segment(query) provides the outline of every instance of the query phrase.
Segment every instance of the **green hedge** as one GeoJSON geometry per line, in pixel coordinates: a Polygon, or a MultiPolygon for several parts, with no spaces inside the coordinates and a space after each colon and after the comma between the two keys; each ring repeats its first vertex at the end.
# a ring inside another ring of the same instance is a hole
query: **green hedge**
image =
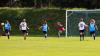
{"type": "Polygon", "coordinates": [[[17,35],[18,33],[18,36],[21,32],[19,30],[19,25],[23,18],[27,19],[27,22],[30,29],[29,32],[29,34],[34,35],[41,35],[42,34],[40,30],[37,29],[41,26],[43,18],[44,19],[46,19],[50,28],[49,34],[54,35],[58,34],[57,33],[56,28],[56,24],[54,24],[58,21],[64,22],[63,23],[65,26],[65,11],[63,10],[47,9],[27,9],[29,8],[26,9],[22,8],[24,9],[20,8],[19,9],[15,8],[10,8],[8,9],[0,9],[0,22],[5,22],[5,20],[9,20],[11,24],[12,28],[11,34],[13,35],[17,35]]]}

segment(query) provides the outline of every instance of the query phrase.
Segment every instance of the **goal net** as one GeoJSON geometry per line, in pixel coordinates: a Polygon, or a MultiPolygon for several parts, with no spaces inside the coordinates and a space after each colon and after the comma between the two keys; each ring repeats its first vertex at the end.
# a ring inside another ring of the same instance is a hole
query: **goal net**
{"type": "MultiPolygon", "coordinates": [[[[99,27],[100,23],[100,11],[98,10],[85,10],[77,11],[79,10],[73,11],[75,10],[67,11],[66,9],[66,27],[67,31],[66,29],[66,35],[69,36],[78,36],[79,35],[78,24],[81,17],[82,17],[85,23],[88,24],[89,20],[89,19],[94,18],[96,21],[96,23],[98,27],[98,29],[100,29],[100,25],[99,27]]],[[[87,35],[89,35],[89,31],[85,31],[85,35],[89,36],[87,35]]],[[[98,30],[96,33],[98,36],[100,32],[100,31],[98,30]]]]}

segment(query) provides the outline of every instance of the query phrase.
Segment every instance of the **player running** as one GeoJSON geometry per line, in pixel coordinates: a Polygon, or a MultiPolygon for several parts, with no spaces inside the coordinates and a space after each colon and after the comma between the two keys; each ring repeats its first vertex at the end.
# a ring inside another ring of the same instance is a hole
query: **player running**
{"type": "Polygon", "coordinates": [[[85,21],[84,23],[82,18],[81,17],[79,24],[78,24],[80,35],[80,41],[83,40],[84,40],[84,34],[85,28],[87,25],[86,26],[85,21]]]}
{"type": "Polygon", "coordinates": [[[65,30],[64,26],[60,23],[62,22],[57,22],[58,29],[57,27],[58,33],[58,38],[61,36],[62,32],[66,31],[65,30]]]}
{"type": "Polygon", "coordinates": [[[3,31],[5,31],[5,33],[9,40],[11,38],[9,37],[10,35],[11,26],[8,20],[4,23],[3,31]]]}
{"type": "Polygon", "coordinates": [[[21,31],[22,31],[24,36],[24,40],[26,40],[26,36],[28,35],[28,29],[29,29],[27,25],[26,19],[22,19],[24,20],[21,22],[19,27],[21,31]]]}
{"type": "Polygon", "coordinates": [[[41,28],[43,33],[44,33],[46,39],[47,37],[47,33],[49,28],[47,23],[46,20],[45,20],[41,27],[39,28],[41,28]]]}
{"type": "Polygon", "coordinates": [[[95,41],[95,34],[96,30],[98,30],[96,23],[95,25],[95,20],[94,19],[90,19],[89,26],[89,30],[90,34],[94,39],[95,41]]]}

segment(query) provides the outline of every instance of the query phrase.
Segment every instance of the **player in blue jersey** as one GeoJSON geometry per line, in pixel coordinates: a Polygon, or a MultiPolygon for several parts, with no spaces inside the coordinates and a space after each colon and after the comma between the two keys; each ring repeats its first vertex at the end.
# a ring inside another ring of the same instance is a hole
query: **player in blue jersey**
{"type": "Polygon", "coordinates": [[[89,31],[91,35],[94,39],[95,41],[95,34],[96,30],[98,30],[96,23],[95,25],[95,20],[94,19],[90,19],[89,26],[89,31]]]}
{"type": "Polygon", "coordinates": [[[4,27],[3,30],[4,30],[6,35],[8,38],[9,39],[10,32],[11,28],[11,26],[8,20],[4,23],[4,27]]]}
{"type": "Polygon", "coordinates": [[[45,35],[45,38],[47,38],[47,33],[49,28],[47,23],[46,20],[45,20],[41,27],[40,27],[45,35]]]}

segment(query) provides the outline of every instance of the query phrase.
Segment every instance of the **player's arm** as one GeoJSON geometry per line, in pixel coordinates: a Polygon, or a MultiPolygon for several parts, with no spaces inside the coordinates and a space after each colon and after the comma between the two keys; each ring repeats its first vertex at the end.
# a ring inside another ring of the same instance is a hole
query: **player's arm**
{"type": "Polygon", "coordinates": [[[63,30],[65,31],[65,26],[63,26],[63,30]]]}
{"type": "Polygon", "coordinates": [[[29,30],[29,27],[26,28],[29,30]]]}
{"type": "Polygon", "coordinates": [[[47,29],[50,30],[49,26],[47,24],[47,29]]]}
{"type": "MultiPolygon", "coordinates": [[[[29,30],[28,24],[27,26],[27,30],[29,30]]],[[[26,22],[26,24],[27,24],[27,23],[26,22]]]]}
{"type": "Polygon", "coordinates": [[[80,23],[78,23],[78,27],[80,27],[80,23]]]}
{"type": "Polygon", "coordinates": [[[97,25],[96,24],[95,27],[97,31],[98,29],[97,25]]]}
{"type": "Polygon", "coordinates": [[[88,32],[88,24],[85,24],[85,27],[88,32]]]}
{"type": "Polygon", "coordinates": [[[49,30],[50,30],[49,26],[48,29],[49,30]]]}
{"type": "Polygon", "coordinates": [[[40,25],[39,30],[42,29],[42,25],[41,27],[40,25]]]}
{"type": "Polygon", "coordinates": [[[29,30],[29,27],[27,25],[27,30],[29,30]]]}
{"type": "Polygon", "coordinates": [[[10,29],[9,30],[11,31],[11,24],[9,22],[9,27],[10,29]]]}
{"type": "Polygon", "coordinates": [[[11,30],[11,25],[10,27],[10,32],[11,30]]]}

